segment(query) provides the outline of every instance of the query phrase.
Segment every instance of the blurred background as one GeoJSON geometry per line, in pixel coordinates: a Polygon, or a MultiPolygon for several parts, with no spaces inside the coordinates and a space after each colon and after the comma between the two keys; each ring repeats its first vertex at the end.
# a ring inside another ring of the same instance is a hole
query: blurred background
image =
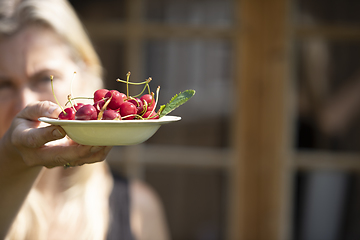
{"type": "Polygon", "coordinates": [[[151,76],[153,92],[160,85],[160,104],[165,104],[175,94],[187,89],[196,89],[196,95],[186,104],[172,113],[183,117],[180,122],[162,126],[156,134],[144,144],[128,147],[117,147],[111,153],[108,160],[112,168],[130,178],[139,178],[148,183],[158,194],[164,206],[172,240],[218,240],[222,239],[267,240],[344,240],[360,239],[360,69],[360,2],[349,0],[277,0],[261,1],[241,0],[71,0],[93,41],[104,65],[106,88],[124,91],[125,86],[116,82],[117,78],[125,79],[127,71],[131,71],[131,81],[140,82],[151,76]]]}

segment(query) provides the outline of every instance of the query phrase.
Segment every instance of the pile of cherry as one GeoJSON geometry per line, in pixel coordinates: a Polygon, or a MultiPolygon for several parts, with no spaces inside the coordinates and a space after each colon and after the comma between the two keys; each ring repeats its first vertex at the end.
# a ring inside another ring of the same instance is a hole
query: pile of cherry
{"type": "MultiPolygon", "coordinates": [[[[116,90],[99,89],[94,92],[93,100],[93,104],[76,103],[74,98],[69,95],[68,98],[71,107],[63,108],[59,105],[62,110],[57,119],[66,120],[122,120],[143,119],[147,120],[150,119],[158,119],[160,115],[154,111],[157,103],[154,98],[154,93],[150,92],[150,88],[148,94],[143,94],[140,98],[136,97],[132,97],[127,94],[122,93],[116,90]]],[[[149,89],[148,83],[151,78],[144,82],[149,89]]],[[[55,95],[54,93],[55,100],[58,102],[55,95]]],[[[52,76],[51,78],[51,84],[52,82],[52,76]]]]}

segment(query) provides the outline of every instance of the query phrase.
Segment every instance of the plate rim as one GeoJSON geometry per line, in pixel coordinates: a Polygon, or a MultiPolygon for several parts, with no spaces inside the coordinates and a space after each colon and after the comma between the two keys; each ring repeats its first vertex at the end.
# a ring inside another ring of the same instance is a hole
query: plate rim
{"type": "Polygon", "coordinates": [[[181,116],[170,116],[166,115],[159,119],[147,120],[123,120],[119,121],[113,120],[61,120],[53,118],[44,117],[40,117],[39,116],[38,121],[43,122],[54,125],[98,125],[109,124],[120,125],[149,124],[162,124],[179,121],[181,120],[181,116]]]}

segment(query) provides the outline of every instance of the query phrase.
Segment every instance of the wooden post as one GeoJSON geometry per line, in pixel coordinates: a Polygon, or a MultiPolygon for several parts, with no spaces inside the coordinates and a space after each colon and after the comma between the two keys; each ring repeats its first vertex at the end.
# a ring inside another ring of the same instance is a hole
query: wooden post
{"type": "Polygon", "coordinates": [[[240,24],[236,42],[237,70],[237,95],[236,120],[233,140],[235,155],[238,197],[236,224],[238,226],[236,239],[249,240],[285,240],[289,239],[290,220],[289,215],[289,200],[290,193],[288,189],[290,185],[289,167],[291,147],[289,106],[290,100],[289,85],[289,66],[290,68],[288,26],[288,0],[240,0],[237,9],[238,20],[240,24]]]}
{"type": "Polygon", "coordinates": [[[128,67],[128,71],[131,71],[131,77],[132,81],[137,82],[142,82],[145,78],[143,73],[144,71],[144,60],[143,62],[144,54],[144,50],[143,45],[144,41],[143,28],[143,0],[127,0],[127,19],[126,38],[125,37],[126,45],[126,62],[126,67],[128,67]]]}

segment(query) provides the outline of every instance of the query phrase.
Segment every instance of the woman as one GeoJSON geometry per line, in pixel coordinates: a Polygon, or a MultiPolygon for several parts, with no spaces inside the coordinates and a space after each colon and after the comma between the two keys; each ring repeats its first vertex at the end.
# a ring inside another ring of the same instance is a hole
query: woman
{"type": "Polygon", "coordinates": [[[69,92],[73,71],[77,72],[72,92],[77,95],[92,95],[94,90],[101,88],[101,68],[98,58],[73,10],[65,0],[0,0],[0,157],[0,239],[87,239],[167,239],[167,234],[159,203],[153,193],[143,184],[136,182],[119,181],[112,176],[104,160],[111,147],[82,146],[65,137],[63,128],[56,126],[40,126],[37,120],[40,116],[56,118],[60,111],[59,107],[51,102],[54,98],[51,91],[50,75],[54,76],[55,94],[63,105],[69,92]],[[65,169],[64,165],[73,166],[65,169]]]}

